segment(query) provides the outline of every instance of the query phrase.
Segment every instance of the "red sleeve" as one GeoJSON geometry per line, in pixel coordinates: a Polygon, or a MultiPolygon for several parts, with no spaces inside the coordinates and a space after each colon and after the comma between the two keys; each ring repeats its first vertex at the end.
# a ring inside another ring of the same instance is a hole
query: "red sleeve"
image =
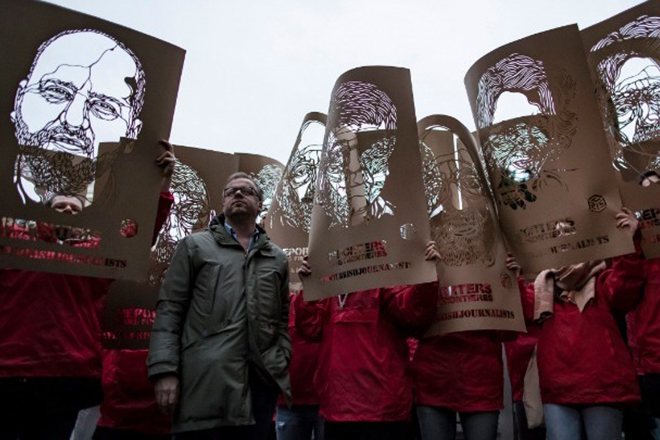
{"type": "Polygon", "coordinates": [[[322,336],[324,323],[330,299],[315,301],[305,302],[303,298],[303,291],[302,293],[293,296],[291,299],[295,314],[295,328],[305,340],[312,342],[319,342],[322,336]]]}
{"type": "Polygon", "coordinates": [[[396,324],[410,331],[414,334],[424,332],[429,325],[431,325],[437,313],[438,281],[415,285],[399,286],[389,289],[384,289],[383,298],[384,302],[383,307],[396,324]]]}
{"type": "Polygon", "coordinates": [[[523,315],[526,323],[532,323],[534,318],[534,282],[525,283],[525,281],[521,276],[518,280],[519,288],[521,296],[521,302],[523,311],[523,315]]]}
{"type": "Polygon", "coordinates": [[[160,192],[158,207],[155,225],[152,238],[152,245],[155,244],[158,235],[170,212],[170,209],[174,201],[174,198],[172,192],[167,191],[167,192],[160,192]]]}
{"type": "Polygon", "coordinates": [[[603,272],[598,276],[597,283],[597,291],[606,298],[612,310],[626,312],[633,309],[640,299],[644,289],[645,279],[644,273],[645,263],[638,252],[618,257],[612,259],[613,264],[611,268],[603,272]]]}

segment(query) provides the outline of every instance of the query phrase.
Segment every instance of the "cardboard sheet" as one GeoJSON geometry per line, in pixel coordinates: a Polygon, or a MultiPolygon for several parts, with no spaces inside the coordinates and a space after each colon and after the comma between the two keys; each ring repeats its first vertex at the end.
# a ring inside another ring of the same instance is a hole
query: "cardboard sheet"
{"type": "Polygon", "coordinates": [[[648,1],[588,28],[581,32],[592,76],[596,87],[599,105],[605,129],[605,134],[624,205],[635,211],[639,217],[642,234],[642,247],[647,257],[660,257],[660,125],[658,121],[660,114],[660,3],[648,1]]]}
{"type": "Polygon", "coordinates": [[[148,349],[151,328],[155,314],[155,309],[161,284],[179,240],[191,233],[205,229],[215,214],[222,211],[222,189],[227,178],[239,168],[239,157],[231,154],[188,147],[175,146],[177,160],[170,190],[175,198],[169,216],[161,229],[151,250],[146,281],[140,282],[119,280],[113,283],[107,300],[102,323],[105,348],[130,349],[148,349]]]}
{"type": "Polygon", "coordinates": [[[184,56],[183,50],[164,42],[113,23],[45,3],[20,0],[5,0],[0,18],[0,59],[6,60],[0,73],[0,189],[3,195],[0,210],[0,266],[5,267],[124,279],[138,279],[145,276],[160,184],[160,172],[153,160],[163,151],[157,142],[169,136],[184,56]],[[48,206],[54,196],[68,196],[82,206],[82,212],[74,216],[58,213],[48,206]],[[44,226],[58,231],[57,236],[43,237],[38,230],[44,226]],[[12,232],[21,227],[25,232],[20,239],[12,232]],[[130,235],[126,236],[127,225],[134,226],[130,235]],[[103,182],[102,190],[94,182],[103,182]]]}
{"type": "MultiPolygon", "coordinates": [[[[263,192],[263,209],[259,216],[258,223],[263,224],[263,220],[272,202],[273,197],[283,173],[284,167],[280,162],[268,157],[259,155],[240,153],[235,153],[239,160],[238,171],[247,173],[258,183],[263,192]]],[[[224,181],[220,184],[224,185],[224,181]]]]}
{"type": "Polygon", "coordinates": [[[424,166],[424,184],[427,191],[428,210],[431,226],[431,236],[436,243],[441,257],[437,267],[439,281],[438,310],[435,322],[427,331],[426,336],[471,330],[503,330],[526,331],[516,275],[505,267],[507,253],[503,237],[496,218],[490,191],[477,154],[476,143],[465,126],[455,119],[445,115],[434,115],[425,118],[418,123],[418,128],[424,166]]]}
{"type": "Polygon", "coordinates": [[[290,290],[297,293],[301,290],[302,284],[297,272],[304,257],[308,252],[308,244],[312,213],[313,203],[327,117],[321,113],[313,112],[306,115],[300,128],[292,151],[266,217],[265,226],[271,240],[285,251],[289,259],[290,277],[290,290]]]}
{"type": "Polygon", "coordinates": [[[497,206],[500,223],[514,254],[528,274],[548,268],[631,253],[633,246],[630,234],[615,228],[615,216],[622,205],[606,146],[606,141],[577,25],[571,25],[534,35],[494,50],[476,62],[466,75],[465,82],[497,206]],[[513,106],[513,102],[523,103],[524,108],[513,106]]]}
{"type": "Polygon", "coordinates": [[[362,67],[347,72],[338,79],[332,93],[313,210],[309,247],[309,259],[313,274],[304,281],[305,298],[309,300],[373,288],[431,281],[436,278],[434,265],[422,258],[429,236],[429,227],[421,175],[421,165],[410,76],[408,69],[389,67],[362,67]]]}

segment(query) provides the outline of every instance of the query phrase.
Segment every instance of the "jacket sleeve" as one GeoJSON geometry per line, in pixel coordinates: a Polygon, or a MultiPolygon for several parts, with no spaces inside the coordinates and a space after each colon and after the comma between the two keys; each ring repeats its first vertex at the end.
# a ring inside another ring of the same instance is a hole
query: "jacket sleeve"
{"type": "Polygon", "coordinates": [[[386,312],[393,320],[396,325],[415,334],[420,334],[424,332],[429,325],[431,325],[437,313],[438,281],[415,285],[399,286],[389,289],[384,289],[382,306],[386,312]]]}
{"type": "Polygon", "coordinates": [[[518,279],[519,292],[520,291],[523,314],[526,324],[530,324],[533,323],[534,315],[534,299],[535,295],[534,288],[534,281],[526,283],[524,278],[520,277],[518,279]]]}
{"type": "Polygon", "coordinates": [[[188,237],[179,242],[174,254],[161,289],[156,309],[156,316],[152,330],[149,354],[147,361],[149,378],[162,374],[171,373],[179,375],[181,342],[182,331],[186,315],[189,307],[194,280],[194,272],[188,237]]]}
{"type": "Polygon", "coordinates": [[[294,324],[296,329],[305,340],[312,342],[319,342],[322,337],[324,324],[328,311],[330,299],[315,301],[305,302],[303,298],[303,291],[294,298],[295,323],[294,324]]]}
{"type": "Polygon", "coordinates": [[[289,282],[289,265],[287,260],[284,270],[284,275],[279,292],[281,300],[280,299],[281,309],[281,316],[278,329],[279,337],[279,345],[286,353],[287,363],[290,363],[292,351],[292,342],[288,331],[290,307],[289,282]]]}
{"type": "Polygon", "coordinates": [[[601,273],[598,278],[596,288],[599,293],[605,297],[612,310],[622,312],[626,312],[632,310],[641,298],[645,285],[645,260],[641,257],[640,252],[635,252],[630,254],[614,258],[612,267],[601,273]]]}

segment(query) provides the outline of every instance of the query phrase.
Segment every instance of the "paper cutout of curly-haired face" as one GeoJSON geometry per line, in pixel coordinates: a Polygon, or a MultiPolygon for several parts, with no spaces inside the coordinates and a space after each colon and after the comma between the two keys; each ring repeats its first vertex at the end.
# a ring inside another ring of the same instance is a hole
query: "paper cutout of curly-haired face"
{"type": "Polygon", "coordinates": [[[551,77],[542,61],[517,53],[504,58],[486,71],[480,78],[477,97],[478,123],[486,162],[494,182],[495,193],[500,203],[513,209],[524,208],[536,201],[539,191],[553,182],[565,187],[561,179],[561,174],[568,170],[552,167],[552,163],[558,160],[565,149],[569,148],[577,128],[577,115],[571,110],[576,87],[574,79],[563,69],[558,69],[551,77]],[[523,115],[495,124],[499,105],[505,96],[509,98],[515,96],[522,97],[532,111],[530,115],[523,115]]]}
{"type": "Polygon", "coordinates": [[[311,229],[311,221],[318,171],[322,148],[322,144],[309,142],[306,135],[310,127],[325,127],[316,121],[308,121],[301,127],[299,139],[283,173],[280,192],[276,194],[277,202],[277,207],[272,213],[269,218],[270,225],[286,226],[303,231],[308,234],[311,229]]]}
{"type": "Polygon", "coordinates": [[[177,159],[174,172],[171,181],[170,190],[174,198],[169,217],[165,220],[152,251],[148,279],[149,283],[154,284],[162,282],[174,251],[179,241],[186,236],[207,226],[211,217],[210,198],[206,184],[195,169],[177,159]]]}
{"type": "Polygon", "coordinates": [[[10,116],[15,126],[15,135],[21,150],[16,162],[15,180],[23,201],[46,202],[54,193],[76,195],[89,203],[88,196],[94,179],[99,142],[118,142],[121,137],[136,139],[142,126],[139,116],[143,105],[145,89],[145,75],[139,60],[131,50],[111,36],[96,30],[84,29],[65,31],[54,36],[39,47],[27,77],[19,83],[15,99],[14,109],[10,116]]]}
{"type": "Polygon", "coordinates": [[[605,117],[605,122],[613,158],[614,167],[620,172],[624,181],[634,181],[644,186],[660,182],[660,17],[643,15],[603,38],[591,48],[590,59],[600,50],[608,55],[597,64],[596,69],[600,84],[605,89],[600,101],[605,117]]]}
{"type": "MultiPolygon", "coordinates": [[[[490,267],[495,261],[494,247],[495,241],[494,226],[484,201],[485,193],[476,171],[465,149],[460,149],[454,153],[448,153],[436,156],[422,138],[420,142],[424,167],[424,180],[428,204],[428,212],[431,219],[431,235],[438,247],[441,262],[445,265],[456,267],[474,264],[479,262],[490,267]]],[[[427,131],[425,138],[431,132],[427,131]]]]}
{"type": "Polygon", "coordinates": [[[262,168],[256,173],[250,173],[250,175],[256,182],[262,190],[263,194],[262,206],[263,206],[262,210],[257,218],[257,222],[261,223],[264,219],[272,202],[276,190],[283,173],[282,169],[279,165],[269,164],[262,168]]]}
{"type": "Polygon", "coordinates": [[[394,215],[395,206],[380,195],[390,171],[388,161],[396,146],[397,110],[389,96],[373,84],[360,81],[347,81],[337,87],[331,100],[327,136],[321,158],[317,202],[324,207],[326,213],[331,219],[330,228],[339,226],[347,228],[389,215],[394,215]]]}

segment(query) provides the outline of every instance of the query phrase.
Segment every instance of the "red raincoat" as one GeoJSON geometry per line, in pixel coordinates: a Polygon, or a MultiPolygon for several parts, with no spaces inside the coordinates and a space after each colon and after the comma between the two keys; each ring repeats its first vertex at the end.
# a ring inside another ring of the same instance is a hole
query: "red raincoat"
{"type": "Polygon", "coordinates": [[[640,301],[636,308],[628,314],[628,336],[633,355],[634,363],[638,374],[660,374],[660,258],[645,261],[644,283],[640,301]]]}
{"type": "Polygon", "coordinates": [[[498,333],[494,331],[469,331],[425,338],[420,341],[413,359],[412,366],[414,380],[415,404],[419,405],[440,407],[462,412],[496,411],[503,407],[503,371],[502,348],[498,333]]]}
{"type": "MultiPolygon", "coordinates": [[[[542,323],[537,352],[542,403],[569,404],[584,404],[630,402],[639,400],[638,384],[630,353],[617,327],[613,311],[623,312],[631,309],[637,301],[643,280],[642,272],[644,267],[637,255],[633,254],[614,259],[613,267],[597,275],[595,297],[587,304],[581,313],[574,303],[554,302],[554,314],[542,323]]],[[[534,318],[529,313],[533,308],[534,289],[531,283],[522,299],[527,320],[534,318]]]]}
{"type": "Polygon", "coordinates": [[[432,321],[436,313],[437,283],[427,283],[422,285],[368,290],[349,294],[341,308],[339,296],[311,303],[296,302],[296,327],[304,337],[310,340],[320,341],[319,363],[314,382],[320,398],[320,416],[330,422],[360,422],[405,421],[410,420],[412,403],[412,380],[409,370],[409,349],[405,337],[412,333],[423,331],[432,321]]]}

